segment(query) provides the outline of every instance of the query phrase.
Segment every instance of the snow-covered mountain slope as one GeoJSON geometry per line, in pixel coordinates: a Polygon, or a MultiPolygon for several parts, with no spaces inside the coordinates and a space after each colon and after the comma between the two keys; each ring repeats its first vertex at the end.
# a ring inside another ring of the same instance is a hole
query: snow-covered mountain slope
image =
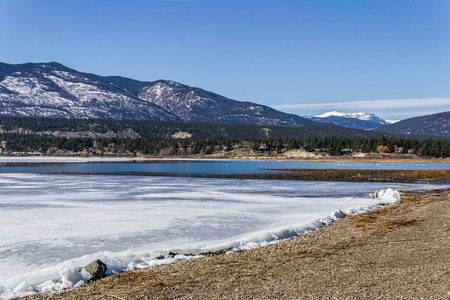
{"type": "Polygon", "coordinates": [[[390,124],[381,118],[373,114],[365,113],[343,113],[335,111],[331,111],[314,117],[307,117],[308,119],[313,120],[317,122],[329,123],[340,126],[349,128],[362,129],[371,129],[390,124]]]}
{"type": "Polygon", "coordinates": [[[178,121],[255,124],[272,125],[313,125],[317,123],[298,116],[278,111],[269,107],[253,103],[236,101],[198,88],[193,88],[176,82],[160,80],[153,82],[144,82],[116,76],[106,77],[78,72],[57,63],[26,64],[14,65],[0,63],[0,115],[17,116],[33,116],[75,118],[95,118],[178,121]]]}
{"type": "Polygon", "coordinates": [[[4,64],[0,65],[0,89],[0,115],[19,116],[33,116],[75,118],[98,118],[177,121],[179,118],[161,107],[142,100],[112,83],[101,80],[93,76],[75,71],[56,63],[48,63],[46,64],[7,65],[5,69],[4,64]]]}
{"type": "Polygon", "coordinates": [[[243,102],[232,100],[216,94],[197,88],[190,87],[176,82],[160,80],[150,85],[143,87],[138,94],[139,98],[153,103],[162,107],[175,114],[185,121],[196,122],[231,123],[255,124],[274,125],[314,125],[314,123],[299,116],[278,111],[269,107],[249,102],[243,102]]]}

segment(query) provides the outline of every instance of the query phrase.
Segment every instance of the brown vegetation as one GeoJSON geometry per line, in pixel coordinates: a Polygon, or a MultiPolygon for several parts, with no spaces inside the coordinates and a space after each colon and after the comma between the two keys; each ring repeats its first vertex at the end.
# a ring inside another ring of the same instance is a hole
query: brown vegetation
{"type": "Polygon", "coordinates": [[[313,181],[332,181],[355,182],[384,182],[407,183],[450,183],[450,169],[436,170],[367,170],[345,169],[280,169],[274,170],[279,172],[260,174],[240,174],[218,175],[190,174],[182,174],[178,173],[162,175],[160,173],[144,172],[81,172],[65,171],[55,172],[55,174],[94,175],[124,175],[151,176],[155,175],[162,176],[192,177],[227,178],[252,179],[292,180],[313,181]]]}
{"type": "Polygon", "coordinates": [[[450,183],[450,169],[436,170],[369,170],[347,169],[280,169],[281,173],[271,174],[263,174],[262,177],[270,179],[286,179],[299,180],[322,181],[339,181],[362,182],[387,182],[410,183],[450,183]]]}
{"type": "Polygon", "coordinates": [[[277,169],[278,173],[254,174],[220,175],[210,177],[229,178],[254,179],[275,179],[292,180],[315,181],[336,181],[359,182],[385,182],[408,183],[450,183],[450,169],[436,170],[369,170],[347,169],[277,169]]]}

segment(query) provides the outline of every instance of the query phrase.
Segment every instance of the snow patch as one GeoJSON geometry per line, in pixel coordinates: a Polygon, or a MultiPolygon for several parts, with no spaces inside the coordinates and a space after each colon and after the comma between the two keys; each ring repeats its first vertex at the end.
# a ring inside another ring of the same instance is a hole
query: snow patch
{"type": "Polygon", "coordinates": [[[399,122],[401,120],[386,120],[387,123],[392,124],[399,122]]]}
{"type": "Polygon", "coordinates": [[[403,199],[402,198],[399,192],[390,188],[386,189],[376,191],[374,194],[371,194],[372,198],[380,201],[379,204],[390,204],[401,201],[403,199]]]}
{"type": "Polygon", "coordinates": [[[331,111],[333,112],[327,112],[320,115],[318,115],[315,117],[321,118],[325,118],[331,116],[338,116],[343,117],[347,115],[347,114],[335,111],[331,111]]]}
{"type": "Polygon", "coordinates": [[[383,124],[387,124],[387,122],[381,118],[373,114],[365,113],[343,113],[335,111],[331,111],[333,112],[327,112],[317,116],[315,117],[320,118],[325,118],[334,116],[339,117],[355,119],[383,124]]]}

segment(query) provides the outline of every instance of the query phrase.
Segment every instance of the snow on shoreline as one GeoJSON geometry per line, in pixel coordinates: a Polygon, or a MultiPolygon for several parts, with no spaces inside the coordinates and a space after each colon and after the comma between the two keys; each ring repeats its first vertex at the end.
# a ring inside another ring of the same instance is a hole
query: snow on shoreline
{"type": "Polygon", "coordinates": [[[391,188],[375,191],[375,193],[370,195],[373,199],[377,200],[377,203],[370,205],[353,207],[337,210],[322,218],[311,221],[305,224],[283,227],[268,231],[252,233],[252,238],[238,241],[231,244],[232,248],[228,245],[224,245],[219,249],[227,249],[227,246],[233,250],[230,251],[234,252],[262,247],[281,242],[284,240],[312,231],[331,224],[335,221],[349,215],[359,214],[386,205],[395,203],[402,200],[400,193],[391,188]]]}
{"type": "Polygon", "coordinates": [[[124,157],[62,157],[40,156],[35,156],[31,157],[0,157],[0,163],[75,163],[98,162],[129,162],[140,161],[144,162],[149,161],[203,161],[209,159],[179,158],[158,158],[124,157]]]}
{"type": "Polygon", "coordinates": [[[400,201],[401,197],[398,191],[389,188],[377,191],[371,195],[375,202],[369,205],[351,207],[337,210],[322,218],[314,219],[300,223],[268,230],[243,234],[214,244],[187,247],[176,249],[132,253],[128,251],[115,253],[111,252],[101,252],[87,255],[62,262],[56,265],[5,280],[0,282],[0,299],[10,299],[23,296],[31,295],[42,292],[59,292],[66,288],[77,287],[86,283],[85,279],[79,271],[81,267],[96,259],[102,260],[108,267],[107,274],[122,272],[135,269],[146,268],[165,264],[169,264],[181,259],[201,258],[203,253],[225,249],[232,249],[228,252],[234,252],[262,247],[280,242],[284,240],[319,228],[328,225],[337,220],[344,217],[348,214],[357,214],[388,204],[400,201]],[[168,254],[172,251],[179,254],[174,256],[168,254]]]}

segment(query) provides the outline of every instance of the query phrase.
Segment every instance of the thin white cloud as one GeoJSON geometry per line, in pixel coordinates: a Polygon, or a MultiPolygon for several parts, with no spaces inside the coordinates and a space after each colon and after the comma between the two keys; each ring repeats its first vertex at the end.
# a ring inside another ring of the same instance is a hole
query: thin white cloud
{"type": "Polygon", "coordinates": [[[450,110],[450,98],[425,98],[419,99],[413,98],[415,99],[406,99],[384,100],[360,101],[345,102],[323,103],[296,104],[282,105],[273,105],[272,107],[279,110],[294,109],[329,109],[333,110],[337,108],[345,110],[346,109],[362,109],[366,110],[371,109],[376,109],[413,108],[428,107],[448,106],[448,110],[450,110]]]}
{"type": "Polygon", "coordinates": [[[420,110],[422,111],[404,112],[396,112],[395,115],[398,116],[403,116],[401,117],[410,116],[416,116],[427,115],[439,113],[444,111],[438,110],[440,111],[432,110],[420,110]]]}

